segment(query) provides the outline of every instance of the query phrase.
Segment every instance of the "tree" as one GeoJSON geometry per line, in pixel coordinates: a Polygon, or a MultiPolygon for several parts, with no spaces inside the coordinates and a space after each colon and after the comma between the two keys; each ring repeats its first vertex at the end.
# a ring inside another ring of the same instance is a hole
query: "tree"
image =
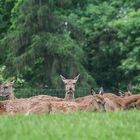
{"type": "Polygon", "coordinates": [[[1,41],[1,45],[8,49],[6,58],[7,70],[9,75],[13,74],[18,75],[22,74],[24,78],[32,84],[36,85],[37,84],[41,84],[45,85],[47,84],[50,86],[57,87],[61,85],[59,74],[63,74],[67,76],[72,77],[80,73],[82,77],[81,84],[87,87],[91,83],[95,84],[95,82],[85,69],[82,63],[84,59],[85,55],[82,48],[80,46],[79,42],[75,39],[74,34],[70,34],[70,30],[73,29],[71,24],[69,27],[64,23],[68,21],[66,21],[62,18],[58,16],[53,12],[53,8],[50,9],[50,3],[43,1],[37,1],[33,0],[31,1],[26,0],[22,1],[18,1],[12,11],[12,22],[11,29],[5,38],[1,41]]]}

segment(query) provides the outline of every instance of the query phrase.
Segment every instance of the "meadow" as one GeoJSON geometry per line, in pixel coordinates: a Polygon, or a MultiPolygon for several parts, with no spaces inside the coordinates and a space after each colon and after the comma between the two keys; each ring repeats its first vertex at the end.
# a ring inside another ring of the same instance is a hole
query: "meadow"
{"type": "Polygon", "coordinates": [[[13,116],[1,115],[0,118],[0,140],[133,140],[139,140],[140,138],[140,111],[136,110],[129,110],[131,111],[117,112],[80,112],[63,114],[56,114],[46,115],[48,114],[40,115],[32,115],[28,116],[18,115],[13,116]]]}

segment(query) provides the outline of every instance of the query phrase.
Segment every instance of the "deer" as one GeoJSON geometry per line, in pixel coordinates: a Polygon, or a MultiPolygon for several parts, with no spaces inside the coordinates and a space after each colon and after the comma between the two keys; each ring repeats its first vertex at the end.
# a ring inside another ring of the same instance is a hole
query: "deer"
{"type": "Polygon", "coordinates": [[[132,108],[135,108],[140,109],[140,96],[139,94],[135,95],[127,96],[122,97],[111,94],[104,94],[103,96],[101,95],[95,95],[94,98],[98,104],[98,105],[102,106],[102,109],[103,107],[105,111],[115,111],[124,110],[128,110],[132,108]]]}
{"type": "Polygon", "coordinates": [[[6,97],[8,100],[12,100],[16,99],[16,98],[13,91],[13,86],[15,82],[15,80],[13,80],[8,82],[7,82],[0,85],[0,96],[6,97]]]}
{"type": "Polygon", "coordinates": [[[125,91],[119,90],[119,95],[123,97],[134,95],[132,93],[132,85],[130,81],[127,86],[127,91],[125,91]]]}
{"type": "Polygon", "coordinates": [[[79,78],[80,74],[73,79],[66,79],[64,76],[60,75],[61,78],[65,85],[65,89],[66,91],[65,96],[65,100],[70,101],[74,101],[75,97],[74,95],[75,89],[75,85],[79,78]]]}

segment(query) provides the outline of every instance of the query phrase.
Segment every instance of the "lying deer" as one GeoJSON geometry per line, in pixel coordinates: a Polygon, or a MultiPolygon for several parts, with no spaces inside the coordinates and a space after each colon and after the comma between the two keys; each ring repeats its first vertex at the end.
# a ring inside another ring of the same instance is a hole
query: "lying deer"
{"type": "Polygon", "coordinates": [[[94,96],[94,98],[100,106],[103,106],[101,107],[105,109],[103,110],[110,111],[125,110],[132,109],[130,108],[135,108],[139,109],[140,107],[140,95],[138,94],[139,95],[134,95],[122,97],[111,94],[104,94],[103,96],[99,95],[94,96]]]}
{"type": "Polygon", "coordinates": [[[65,96],[65,100],[73,101],[74,99],[75,85],[79,78],[80,74],[73,79],[67,79],[61,75],[60,76],[65,85],[65,89],[66,91],[65,96]]]}
{"type": "Polygon", "coordinates": [[[13,81],[15,80],[4,83],[1,85],[0,86],[0,96],[6,97],[8,100],[12,100],[17,98],[14,96],[13,87],[13,85],[15,81],[13,81]]]}

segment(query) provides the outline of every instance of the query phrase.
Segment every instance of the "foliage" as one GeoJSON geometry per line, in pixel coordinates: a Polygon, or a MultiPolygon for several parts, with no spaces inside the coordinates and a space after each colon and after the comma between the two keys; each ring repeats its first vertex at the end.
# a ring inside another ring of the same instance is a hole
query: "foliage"
{"type": "Polygon", "coordinates": [[[140,90],[139,86],[140,80],[140,37],[139,39],[140,32],[140,3],[138,0],[129,2],[124,0],[120,1],[114,0],[104,1],[106,0],[89,0],[85,1],[71,0],[51,0],[47,1],[43,0],[17,0],[7,1],[2,0],[0,4],[0,61],[1,65],[6,65],[5,73],[5,77],[10,77],[15,76],[25,80],[26,85],[42,87],[47,84],[49,87],[58,88],[64,85],[59,77],[60,73],[68,78],[74,77],[79,73],[81,73],[78,87],[83,87],[88,88],[92,86],[95,87],[103,85],[105,87],[105,91],[110,90],[114,91],[119,89],[126,90],[127,82],[132,81],[135,92],[139,92],[140,90]]]}
{"type": "Polygon", "coordinates": [[[5,79],[4,76],[4,72],[6,67],[5,66],[1,66],[0,69],[0,83],[3,83],[5,79]]]}
{"type": "Polygon", "coordinates": [[[1,0],[0,3],[0,34],[1,32],[0,37],[4,35],[5,31],[6,33],[8,29],[10,25],[10,23],[11,11],[16,1],[17,0],[1,0]]]}

